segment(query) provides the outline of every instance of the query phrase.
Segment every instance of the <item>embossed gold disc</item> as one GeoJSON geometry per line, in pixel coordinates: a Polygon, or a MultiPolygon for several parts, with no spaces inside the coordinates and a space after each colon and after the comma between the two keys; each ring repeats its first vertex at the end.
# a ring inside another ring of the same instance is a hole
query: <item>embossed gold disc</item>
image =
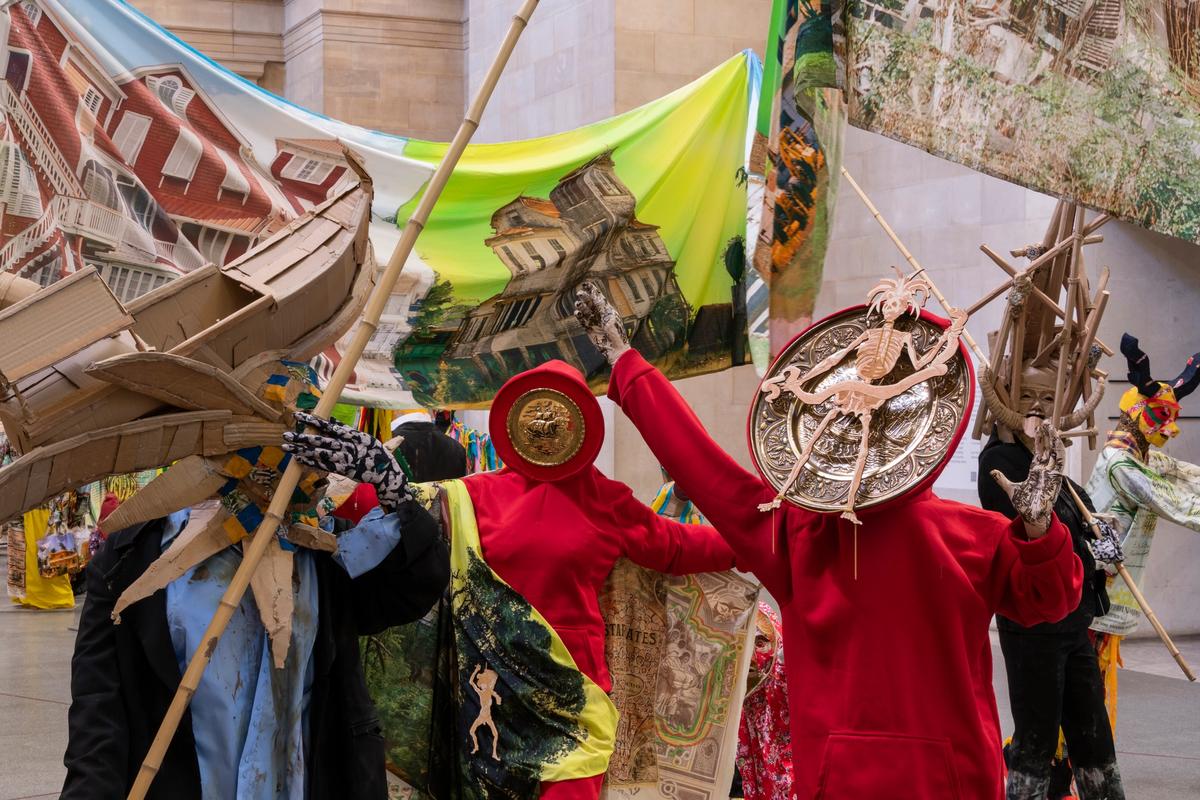
{"type": "MultiPolygon", "coordinates": [[[[902,495],[937,470],[950,453],[956,434],[969,417],[970,377],[961,350],[949,360],[947,374],[922,381],[883,403],[871,418],[867,459],[854,507],[860,509],[876,505],[902,495]]],[[[751,407],[751,453],[757,468],[777,492],[781,490],[805,447],[832,406],[832,399],[812,406],[785,392],[772,402],[759,393],[751,407]]],[[[854,416],[836,416],[813,445],[811,453],[796,482],[786,494],[787,500],[814,511],[837,511],[845,507],[859,452],[862,427],[854,416]]],[[[766,375],[767,380],[794,365],[803,374],[828,357],[852,344],[867,327],[867,309],[854,307],[823,321],[790,344],[766,375]]],[[[910,331],[919,354],[931,348],[943,331],[930,322],[907,315],[896,321],[896,331],[910,331]]],[[[854,377],[856,356],[852,351],[836,366],[813,380],[806,390],[814,391],[854,377]]],[[[896,366],[878,384],[897,383],[916,371],[907,356],[902,354],[896,366]]]]}
{"type": "Polygon", "coordinates": [[[507,416],[507,430],[513,446],[521,457],[538,466],[558,466],[570,460],[580,449],[584,441],[585,429],[583,415],[575,402],[564,393],[551,389],[542,388],[528,391],[516,400],[507,416]]]}

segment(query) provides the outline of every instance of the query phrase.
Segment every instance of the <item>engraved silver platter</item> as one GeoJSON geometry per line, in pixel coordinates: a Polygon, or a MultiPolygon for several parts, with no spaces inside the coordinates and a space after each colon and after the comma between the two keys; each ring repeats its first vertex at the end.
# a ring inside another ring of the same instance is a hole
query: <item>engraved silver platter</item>
{"type": "MultiPolygon", "coordinates": [[[[921,382],[883,403],[871,419],[868,453],[862,481],[854,507],[860,510],[901,496],[936,471],[949,456],[958,431],[967,424],[971,392],[969,372],[961,347],[949,361],[947,373],[921,382]]],[[[760,391],[752,406],[750,420],[751,455],[758,470],[776,491],[780,491],[821,419],[833,408],[834,398],[810,406],[786,391],[770,403],[760,391]]],[[[861,440],[861,424],[853,415],[836,416],[816,443],[800,475],[785,496],[792,503],[813,511],[831,512],[845,508],[861,440]]],[[[845,310],[815,325],[791,343],[776,361],[766,376],[767,380],[793,365],[804,371],[854,342],[867,327],[867,307],[861,306],[845,310]]],[[[896,321],[896,331],[911,331],[919,355],[935,345],[943,330],[933,323],[907,314],[896,321]]],[[[803,387],[810,392],[855,377],[856,354],[852,351],[827,373],[815,376],[803,387]]],[[[876,385],[891,384],[916,372],[907,354],[902,353],[896,366],[876,385]]]]}

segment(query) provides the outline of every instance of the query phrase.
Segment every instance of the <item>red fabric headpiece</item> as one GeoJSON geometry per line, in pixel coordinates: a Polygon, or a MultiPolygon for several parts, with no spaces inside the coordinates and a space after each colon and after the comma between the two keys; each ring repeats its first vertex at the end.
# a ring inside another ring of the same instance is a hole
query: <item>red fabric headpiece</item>
{"type": "Polygon", "coordinates": [[[533,479],[541,481],[557,481],[575,474],[594,462],[604,440],[604,422],[600,407],[581,373],[569,364],[560,360],[551,360],[539,366],[513,376],[499,390],[493,402],[489,417],[489,431],[494,447],[505,465],[533,479]],[[582,416],[583,440],[577,451],[563,463],[555,465],[536,464],[523,456],[512,440],[508,425],[510,412],[518,401],[528,393],[538,389],[549,389],[562,393],[578,408],[582,416]]]}

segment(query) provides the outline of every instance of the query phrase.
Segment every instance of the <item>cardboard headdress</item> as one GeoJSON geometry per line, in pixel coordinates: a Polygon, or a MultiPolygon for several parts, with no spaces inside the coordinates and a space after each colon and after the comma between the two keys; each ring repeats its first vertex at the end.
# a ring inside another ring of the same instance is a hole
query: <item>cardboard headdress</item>
{"type": "Polygon", "coordinates": [[[1174,380],[1167,382],[1153,379],[1148,356],[1141,350],[1137,338],[1125,332],[1120,348],[1127,361],[1128,378],[1132,386],[1121,398],[1120,409],[1146,438],[1149,443],[1160,447],[1180,432],[1176,423],[1180,412],[1180,401],[1194,391],[1200,383],[1200,353],[1196,353],[1188,359],[1184,369],[1174,380]]]}
{"type": "Polygon", "coordinates": [[[1026,417],[1051,420],[1063,434],[1088,422],[1086,432],[1093,447],[1096,440],[1094,413],[1103,395],[1105,374],[1095,368],[1101,354],[1112,351],[1095,337],[1109,296],[1106,287],[1109,272],[1104,269],[1095,295],[1091,294],[1084,266],[1082,246],[1101,240],[1091,234],[1108,219],[1104,216],[1085,224],[1082,208],[1060,201],[1042,243],[1011,251],[1012,255],[1030,260],[1023,270],[1014,267],[985,245],[980,248],[1011,278],[972,307],[971,314],[1007,290],[1007,303],[999,329],[989,335],[991,358],[980,377],[984,403],[977,418],[973,434],[977,439],[994,424],[1006,440],[1026,427],[1026,417]],[[1022,401],[1024,375],[1041,372],[1054,394],[1053,409],[1042,409],[1032,398],[1022,401]]]}
{"type": "Polygon", "coordinates": [[[928,487],[937,477],[965,431],[973,398],[973,371],[960,336],[967,317],[959,312],[951,322],[921,309],[930,288],[925,279],[901,276],[883,281],[869,293],[868,304],[847,308],[814,324],[790,342],[768,370],[749,413],[750,450],[757,470],[779,493],[774,501],[759,507],[766,512],[785,499],[809,510],[841,513],[857,523],[855,510],[877,506],[928,487]]]}
{"type": "MultiPolygon", "coordinates": [[[[346,154],[362,183],[340,190],[249,252],[223,266],[208,264],[143,296],[126,309],[91,266],[0,309],[0,341],[17,343],[0,354],[0,422],[23,454],[0,469],[0,521],[66,490],[107,476],[172,465],[103,520],[105,531],[118,531],[212,499],[164,553],[117,601],[115,613],[156,591],[214,553],[241,540],[258,527],[288,460],[278,445],[297,408],[311,408],[319,391],[315,374],[305,362],[347,332],[365,303],[376,273],[368,238],[372,187],[355,156],[346,154]]],[[[295,490],[276,547],[270,547],[251,578],[251,588],[270,639],[273,662],[281,668],[289,646],[292,608],[292,552],[295,546],[332,551],[337,541],[316,527],[314,509],[325,490],[325,475],[306,470],[295,490]]]]}
{"type": "Polygon", "coordinates": [[[493,444],[504,464],[535,480],[555,481],[574,475],[594,462],[604,439],[604,424],[600,407],[580,372],[563,361],[553,360],[510,378],[497,393],[489,417],[489,429],[493,444]]]}

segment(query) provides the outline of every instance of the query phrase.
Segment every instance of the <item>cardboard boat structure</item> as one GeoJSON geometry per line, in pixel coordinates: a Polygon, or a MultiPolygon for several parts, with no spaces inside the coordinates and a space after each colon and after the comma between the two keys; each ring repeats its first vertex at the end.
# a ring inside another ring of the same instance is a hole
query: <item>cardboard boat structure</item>
{"type": "MultiPolygon", "coordinates": [[[[0,520],[9,519],[69,489],[109,476],[155,468],[189,459],[208,462],[247,447],[278,444],[291,410],[264,402],[257,392],[281,360],[307,361],[342,336],[356,320],[374,283],[376,270],[368,236],[373,186],[354,158],[347,156],[361,179],[292,222],[262,244],[226,266],[206,265],[123,306],[93,268],[84,269],[40,291],[30,292],[27,281],[0,283],[0,295],[17,301],[0,311],[0,422],[20,457],[0,470],[0,520]]],[[[125,503],[119,511],[125,525],[165,513],[165,503],[125,503]]]]}

